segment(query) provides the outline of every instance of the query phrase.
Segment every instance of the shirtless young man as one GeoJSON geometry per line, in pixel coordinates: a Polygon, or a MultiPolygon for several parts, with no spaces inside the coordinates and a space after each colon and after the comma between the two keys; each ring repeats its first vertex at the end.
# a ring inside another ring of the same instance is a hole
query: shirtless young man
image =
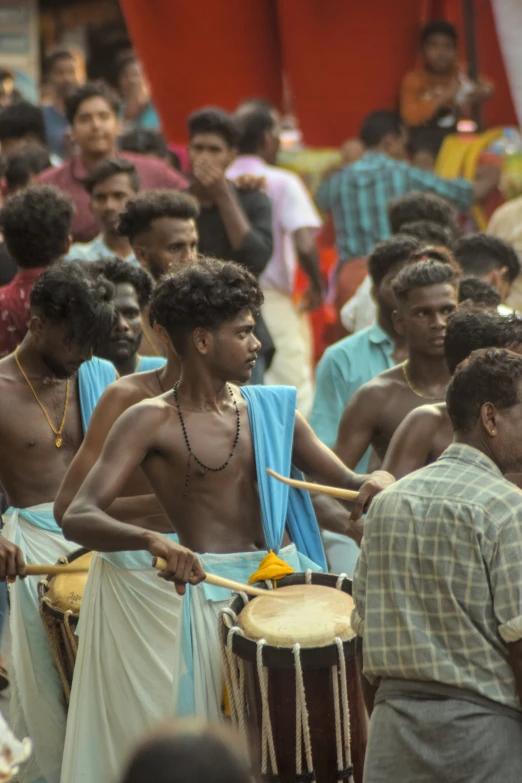
{"type": "MultiPolygon", "coordinates": [[[[453,428],[444,402],[433,405],[422,405],[409,413],[394,434],[383,462],[383,469],[390,471],[398,479],[438,459],[453,441],[453,428]]],[[[458,365],[475,350],[492,347],[507,348],[518,353],[522,351],[522,320],[516,316],[503,316],[495,312],[485,311],[473,312],[464,306],[448,319],[444,348],[448,369],[453,376],[458,365]]]]}
{"type": "Polygon", "coordinates": [[[63,518],[64,535],[95,549],[119,554],[95,555],[82,605],[82,628],[69,714],[62,783],[112,780],[116,766],[145,725],[171,712],[198,714],[213,719],[220,717],[223,684],[216,616],[231,593],[207,584],[189,590],[181,609],[170,585],[163,585],[151,568],[151,555],[163,556],[170,562],[164,576],[188,578],[194,563],[185,553],[179,566],[179,547],[157,532],[118,522],[105,512],[140,465],[183,544],[200,555],[204,570],[247,581],[271,548],[296,570],[325,564],[319,532],[308,497],[291,489],[287,508],[284,486],[267,476],[266,467],[286,472],[291,461],[311,477],[338,486],[360,488],[361,495],[352,515],[357,518],[373,495],[394,480],[388,474],[376,473],[369,477],[352,474],[316,437],[295,408],[295,389],[281,387],[229,386],[230,379],[244,384],[250,377],[260,345],[253,333],[255,312],[263,301],[257,281],[248,271],[235,264],[203,259],[160,281],[153,298],[151,317],[165,328],[182,362],[180,383],[159,398],[144,401],[123,413],[108,435],[103,451],[63,518]],[[299,552],[291,537],[299,540],[299,552]]]}
{"type": "Polygon", "coordinates": [[[370,444],[382,461],[395,430],[410,411],[429,400],[444,401],[449,375],[444,356],[444,338],[447,318],[457,307],[458,270],[454,265],[432,260],[425,260],[402,269],[393,284],[398,309],[393,314],[396,331],[404,337],[410,357],[404,363],[382,373],[362,387],[354,396],[346,408],[342,418],[334,450],[348,467],[355,466],[370,444]]]}
{"type": "MultiPolygon", "coordinates": [[[[62,262],[48,269],[35,281],[30,298],[30,329],[16,351],[0,361],[0,482],[10,507],[4,515],[4,537],[19,547],[27,563],[54,562],[76,548],[63,537],[53,518],[52,504],[67,468],[80,445],[93,408],[105,387],[116,378],[114,366],[98,358],[90,361],[94,346],[102,334],[111,328],[113,314],[110,285],[92,281],[74,262],[62,262]]],[[[23,782],[43,779],[49,783],[56,783],[59,779],[66,720],[62,686],[38,611],[37,576],[10,585],[11,609],[10,615],[13,661],[13,686],[11,716],[17,736],[30,736],[34,744],[34,757],[20,772],[23,782]]]]}

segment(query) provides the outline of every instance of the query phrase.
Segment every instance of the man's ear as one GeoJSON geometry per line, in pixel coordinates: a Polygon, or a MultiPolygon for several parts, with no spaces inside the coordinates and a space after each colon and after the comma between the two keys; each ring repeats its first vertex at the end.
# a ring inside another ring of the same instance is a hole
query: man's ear
{"type": "Polygon", "coordinates": [[[497,435],[498,427],[498,419],[499,413],[494,404],[489,402],[487,402],[482,406],[480,415],[482,427],[490,437],[494,437],[497,435]]]}
{"type": "Polygon", "coordinates": [[[193,342],[200,354],[207,355],[213,346],[214,338],[213,334],[209,330],[199,327],[194,330],[192,337],[193,342]]]}
{"type": "Polygon", "coordinates": [[[403,318],[397,309],[392,312],[392,322],[395,330],[400,337],[404,336],[403,323],[403,318]]]}

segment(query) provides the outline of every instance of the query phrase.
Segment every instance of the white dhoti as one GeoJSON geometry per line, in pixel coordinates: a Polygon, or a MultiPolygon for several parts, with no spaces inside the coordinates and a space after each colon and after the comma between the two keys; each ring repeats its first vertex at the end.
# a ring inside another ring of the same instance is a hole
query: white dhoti
{"type": "MultiPolygon", "coordinates": [[[[79,645],[70,703],[61,783],[116,783],[121,774],[122,764],[145,730],[163,718],[194,713],[214,720],[220,718],[223,693],[223,677],[218,632],[218,614],[231,596],[231,591],[203,584],[190,588],[184,600],[178,596],[172,584],[162,581],[151,567],[151,556],[144,552],[130,552],[111,555],[94,555],[82,603],[79,636],[79,645]]],[[[266,551],[221,555],[200,556],[204,569],[244,582],[258,567],[266,551]]],[[[317,569],[306,557],[299,555],[293,545],[280,551],[280,556],[296,570],[317,569]]]]}
{"type": "MultiPolygon", "coordinates": [[[[41,577],[26,577],[9,585],[10,603],[10,626],[12,641],[12,673],[11,722],[14,733],[20,737],[30,736],[35,750],[29,762],[22,767],[19,773],[20,783],[29,783],[42,779],[48,783],[59,783],[66,724],[66,709],[63,688],[39,612],[37,585],[41,577]]],[[[78,548],[77,544],[65,540],[54,520],[52,502],[25,509],[9,509],[4,516],[3,536],[20,547],[27,563],[54,563],[61,557],[78,548]]]]}

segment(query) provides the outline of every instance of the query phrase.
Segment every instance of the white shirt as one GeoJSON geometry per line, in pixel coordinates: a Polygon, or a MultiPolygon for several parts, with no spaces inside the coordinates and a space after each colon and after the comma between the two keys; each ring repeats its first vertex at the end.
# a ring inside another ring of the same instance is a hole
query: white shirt
{"type": "Polygon", "coordinates": [[[341,321],[345,329],[351,333],[355,333],[373,324],[376,319],[377,312],[375,303],[371,295],[372,282],[370,277],[367,275],[352,298],[342,307],[340,314],[341,321]]]}
{"type": "Polygon", "coordinates": [[[300,178],[296,174],[268,164],[261,157],[254,155],[241,155],[232,163],[227,172],[227,178],[234,179],[246,174],[265,178],[267,185],[267,193],[272,203],[272,216],[274,249],[272,256],[260,279],[261,289],[277,290],[292,296],[297,263],[292,234],[300,228],[318,229],[321,225],[321,220],[309,194],[300,178]]]}

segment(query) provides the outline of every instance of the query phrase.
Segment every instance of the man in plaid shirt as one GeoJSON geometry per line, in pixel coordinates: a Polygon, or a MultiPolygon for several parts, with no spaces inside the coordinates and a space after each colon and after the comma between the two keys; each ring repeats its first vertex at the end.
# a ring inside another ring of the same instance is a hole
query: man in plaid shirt
{"type": "Polygon", "coordinates": [[[374,500],[366,519],[361,553],[354,579],[354,629],[362,639],[363,671],[374,692],[364,779],[368,783],[477,783],[488,781],[519,783],[522,774],[522,493],[503,475],[522,472],[522,357],[505,350],[492,348],[474,352],[456,371],[447,392],[447,406],[456,438],[438,461],[402,479],[374,500]]]}

